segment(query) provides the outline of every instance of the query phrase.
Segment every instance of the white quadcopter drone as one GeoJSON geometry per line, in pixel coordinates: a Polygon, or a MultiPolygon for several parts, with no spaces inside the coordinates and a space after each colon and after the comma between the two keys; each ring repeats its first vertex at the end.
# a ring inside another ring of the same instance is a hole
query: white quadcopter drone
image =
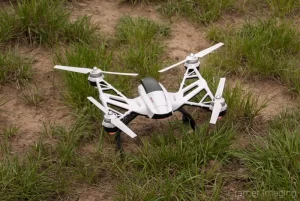
{"type": "Polygon", "coordinates": [[[210,122],[212,124],[216,124],[218,118],[225,114],[227,106],[222,95],[225,84],[225,78],[221,78],[216,92],[214,96],[209,88],[205,79],[200,75],[199,70],[200,63],[199,58],[204,56],[215,50],[223,45],[223,43],[219,43],[195,54],[190,54],[186,59],[159,71],[164,72],[183,63],[186,70],[183,79],[177,92],[168,92],[164,86],[153,78],[149,77],[143,78],[138,88],[139,96],[132,99],[128,98],[116,89],[110,84],[104,80],[104,74],[110,74],[136,76],[139,74],[131,73],[123,73],[103,71],[95,67],[93,69],[87,68],[81,68],[57,65],[53,68],[86,74],[89,73],[88,80],[90,84],[98,89],[101,103],[96,100],[92,97],[86,97],[105,114],[102,124],[106,132],[112,134],[116,134],[117,147],[121,151],[121,140],[120,133],[123,132],[133,138],[137,136],[127,125],[135,118],[139,115],[154,119],[162,119],[170,116],[176,111],[180,111],[183,115],[182,119],[184,123],[190,123],[191,127],[195,130],[195,122],[192,117],[183,107],[185,105],[200,107],[212,111],[210,122]],[[204,90],[205,94],[199,102],[192,101],[192,98],[204,90]],[[197,79],[193,83],[187,84],[188,79],[197,79]],[[123,112],[118,111],[116,108],[121,108],[123,112]],[[115,95],[108,93],[109,91],[113,91],[115,95]],[[108,106],[111,104],[114,108],[108,106]]]}

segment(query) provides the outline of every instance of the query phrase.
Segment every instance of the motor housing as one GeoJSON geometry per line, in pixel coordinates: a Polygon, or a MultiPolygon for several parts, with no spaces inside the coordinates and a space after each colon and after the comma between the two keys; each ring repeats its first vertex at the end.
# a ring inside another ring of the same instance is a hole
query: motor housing
{"type": "Polygon", "coordinates": [[[105,131],[110,134],[114,134],[117,130],[118,132],[118,128],[114,126],[111,122],[111,120],[112,116],[107,114],[105,114],[104,117],[102,124],[102,127],[103,125],[105,131]]]}
{"type": "Polygon", "coordinates": [[[91,71],[89,75],[88,80],[90,84],[90,85],[95,87],[97,86],[96,81],[97,78],[99,78],[103,79],[104,77],[103,73],[96,67],[95,68],[94,66],[93,71],[91,71]]]}
{"type": "Polygon", "coordinates": [[[195,54],[190,54],[190,55],[186,57],[186,62],[184,64],[185,69],[190,68],[192,69],[197,68],[197,70],[199,70],[200,62],[199,58],[195,56],[193,55],[195,54]]]}

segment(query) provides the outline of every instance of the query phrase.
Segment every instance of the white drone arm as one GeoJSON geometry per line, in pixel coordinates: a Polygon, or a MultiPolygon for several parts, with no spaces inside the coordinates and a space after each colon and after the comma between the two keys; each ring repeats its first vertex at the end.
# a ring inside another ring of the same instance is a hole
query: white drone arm
{"type": "Polygon", "coordinates": [[[103,105],[108,111],[111,111],[118,115],[120,119],[121,118],[122,118],[133,112],[143,115],[147,115],[147,108],[144,103],[141,97],[138,97],[133,99],[129,99],[110,84],[104,80],[102,78],[101,80],[97,79],[97,86],[99,93],[99,97],[103,105]],[[118,110],[111,107],[109,106],[112,105],[118,108],[121,108],[122,111],[126,110],[126,112],[122,114],[119,109],[118,110]],[[113,91],[114,93],[115,94],[105,93],[109,91],[113,91]]]}
{"type": "Polygon", "coordinates": [[[96,82],[99,93],[99,99],[100,99],[103,106],[104,107],[105,107],[107,111],[112,111],[117,117],[121,119],[125,117],[127,115],[132,112],[131,108],[129,104],[129,101],[126,96],[125,96],[120,92],[116,89],[110,84],[103,79],[97,79],[96,82]],[[122,109],[127,110],[125,113],[122,113],[118,110],[109,106],[110,105],[112,105],[122,109]],[[108,91],[113,91],[116,95],[105,93],[108,91]]]}
{"type": "Polygon", "coordinates": [[[212,114],[210,122],[211,124],[215,124],[219,116],[220,112],[226,110],[227,106],[225,102],[224,98],[222,98],[223,91],[225,84],[225,78],[221,78],[215,97],[211,92],[208,86],[206,81],[200,74],[197,68],[187,68],[186,72],[180,86],[179,92],[175,93],[169,93],[172,101],[173,111],[179,108],[184,105],[188,105],[201,107],[206,108],[212,110],[212,114]],[[201,94],[202,91],[204,91],[203,95],[200,101],[196,100],[192,100],[199,94],[201,94]],[[193,82],[191,84],[187,84],[188,79],[197,79],[193,82]]]}
{"type": "Polygon", "coordinates": [[[211,103],[214,98],[214,97],[209,88],[205,79],[200,75],[199,71],[195,68],[190,69],[188,68],[185,73],[184,77],[180,85],[179,91],[176,93],[171,93],[171,97],[173,97],[173,99],[171,98],[174,111],[183,105],[188,105],[202,107],[211,108],[211,103]],[[199,102],[192,101],[191,99],[199,94],[202,90],[203,92],[204,90],[205,94],[199,102]],[[196,79],[195,81],[190,84],[186,84],[189,79],[196,79]],[[209,101],[205,100],[209,99],[209,101]]]}

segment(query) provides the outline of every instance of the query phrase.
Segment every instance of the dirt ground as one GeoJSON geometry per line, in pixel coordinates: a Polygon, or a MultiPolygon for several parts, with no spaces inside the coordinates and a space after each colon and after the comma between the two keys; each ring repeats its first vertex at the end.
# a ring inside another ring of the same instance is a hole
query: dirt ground
{"type": "MultiPolygon", "coordinates": [[[[31,83],[36,85],[44,91],[44,99],[38,107],[28,105],[22,94],[22,89],[18,89],[14,84],[8,84],[0,88],[1,96],[5,96],[10,101],[3,106],[0,116],[0,130],[10,125],[16,125],[19,129],[18,135],[13,141],[13,152],[19,153],[24,151],[37,140],[42,133],[44,123],[55,122],[58,124],[72,124],[72,119],[69,109],[65,106],[61,95],[57,87],[59,84],[55,78],[59,75],[53,71],[54,64],[52,61],[53,56],[50,50],[43,48],[38,48],[20,47],[21,52],[25,55],[33,56],[34,60],[33,68],[35,72],[34,78],[31,83]]],[[[142,5],[133,7],[120,4],[117,0],[88,0],[75,2],[73,8],[73,17],[84,15],[91,15],[93,21],[99,24],[103,33],[112,36],[114,33],[114,28],[119,18],[124,15],[147,17],[155,21],[168,23],[171,28],[171,37],[165,41],[166,49],[166,58],[175,62],[184,59],[188,54],[197,52],[212,45],[205,37],[206,27],[192,24],[184,19],[178,18],[167,20],[161,16],[156,12],[155,7],[142,5]]],[[[281,110],[286,106],[291,107],[295,106],[295,102],[291,96],[286,93],[286,88],[279,83],[270,80],[256,82],[244,81],[245,89],[252,91],[255,95],[259,95],[259,101],[269,99],[268,105],[261,113],[262,119],[268,119],[279,114],[281,110]]],[[[74,197],[70,195],[70,200],[88,201],[105,200],[111,200],[114,193],[114,185],[108,181],[100,186],[87,187],[81,185],[76,191],[74,197]]],[[[137,133],[143,136],[161,127],[165,123],[160,123],[156,120],[149,121],[144,118],[139,118],[130,124],[133,130],[137,133]]],[[[183,70],[177,69],[166,73],[161,76],[162,82],[167,89],[173,87],[173,82],[163,77],[170,76],[176,80],[183,74],[183,70]]],[[[229,84],[233,85],[236,81],[230,77],[229,84]]],[[[125,149],[130,145],[130,140],[126,140],[125,149]]],[[[234,20],[239,23],[239,19],[234,20]]],[[[162,120],[166,123],[167,120],[162,120]]]]}

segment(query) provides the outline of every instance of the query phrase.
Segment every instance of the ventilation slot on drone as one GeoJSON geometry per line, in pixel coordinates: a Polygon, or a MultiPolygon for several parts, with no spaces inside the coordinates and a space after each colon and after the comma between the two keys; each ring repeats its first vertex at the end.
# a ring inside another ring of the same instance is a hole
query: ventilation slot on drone
{"type": "Polygon", "coordinates": [[[183,96],[185,97],[187,95],[199,86],[197,85],[195,85],[195,86],[185,92],[184,92],[183,96]]]}
{"type": "Polygon", "coordinates": [[[127,112],[127,110],[123,108],[119,107],[118,106],[107,103],[107,106],[112,109],[122,114],[125,114],[123,113],[127,112]]]}
{"type": "Polygon", "coordinates": [[[126,104],[128,103],[124,100],[121,100],[113,97],[109,97],[110,99],[111,100],[119,102],[126,104]]]}

